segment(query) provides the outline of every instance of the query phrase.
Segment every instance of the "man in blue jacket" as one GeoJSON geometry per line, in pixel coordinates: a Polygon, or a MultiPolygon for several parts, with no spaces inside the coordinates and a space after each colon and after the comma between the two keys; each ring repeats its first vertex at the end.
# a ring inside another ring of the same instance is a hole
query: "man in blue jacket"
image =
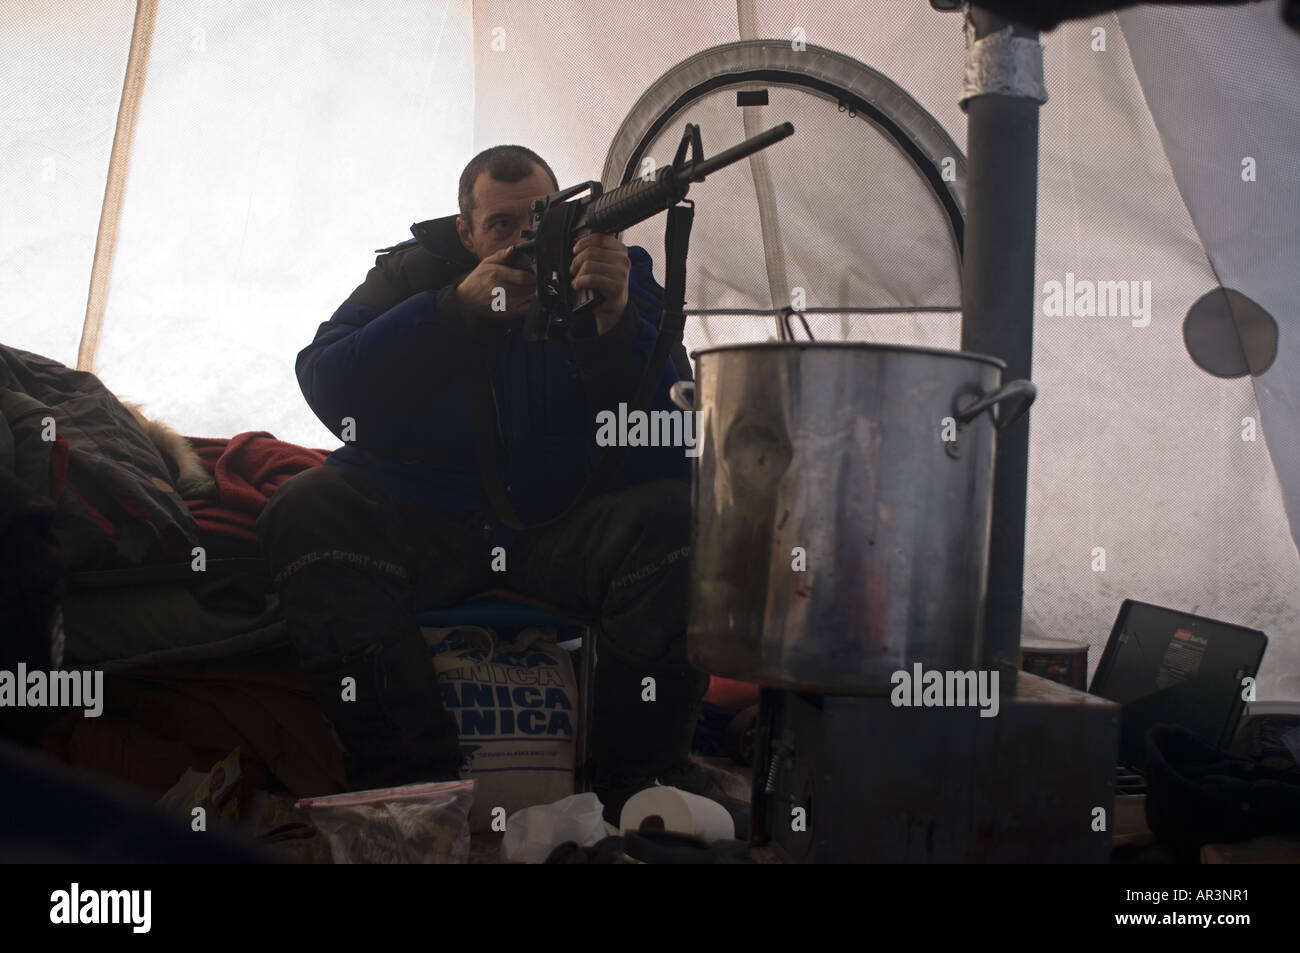
{"type": "MultiPolygon", "coordinates": [[[[279,489],[259,520],[259,532],[280,592],[289,630],[319,701],[341,740],[353,790],[456,777],[460,763],[457,728],[441,704],[432,664],[416,622],[417,611],[456,603],[487,589],[506,587],[598,619],[601,636],[588,754],[596,789],[615,823],[624,798],[654,779],[692,789],[707,787],[685,762],[706,677],[686,663],[684,631],[690,512],[690,461],[682,447],[633,447],[608,489],[549,526],[516,534],[495,521],[480,478],[475,444],[473,375],[486,366],[495,396],[502,480],[520,518],[531,526],[563,513],[600,459],[595,439],[597,414],[631,401],[655,342],[663,297],[646,252],[606,235],[590,235],[576,243],[571,285],[596,291],[604,301],[563,339],[525,341],[521,327],[536,288],[533,274],[506,265],[507,252],[529,225],[531,200],[559,190],[545,160],[521,146],[498,146],[475,156],[460,179],[460,214],[412,225],[413,239],[383,251],[365,280],[297,357],[296,373],[315,414],[345,443],[321,467],[299,474],[279,489]],[[493,547],[506,549],[506,572],[493,571],[493,547]],[[655,678],[655,701],[643,701],[645,677],[655,678]],[[355,679],[355,700],[343,700],[344,678],[355,679]]],[[[667,389],[690,369],[680,347],[659,381],[652,409],[672,409],[667,389]]]]}

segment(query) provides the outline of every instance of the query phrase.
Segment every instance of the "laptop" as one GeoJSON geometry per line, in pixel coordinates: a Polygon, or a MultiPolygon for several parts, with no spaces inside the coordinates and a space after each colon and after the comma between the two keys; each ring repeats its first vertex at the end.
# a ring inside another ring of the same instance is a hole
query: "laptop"
{"type": "Polygon", "coordinates": [[[1137,601],[1124,600],[1088,691],[1122,705],[1116,790],[1119,795],[1145,795],[1146,734],[1152,726],[1163,723],[1181,725],[1206,743],[1224,750],[1231,743],[1245,706],[1243,679],[1256,676],[1268,641],[1263,632],[1137,601]]]}

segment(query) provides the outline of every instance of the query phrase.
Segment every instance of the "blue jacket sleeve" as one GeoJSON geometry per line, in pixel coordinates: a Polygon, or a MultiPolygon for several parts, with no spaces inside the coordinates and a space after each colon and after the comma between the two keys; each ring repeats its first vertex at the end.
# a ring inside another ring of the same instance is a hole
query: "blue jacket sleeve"
{"type": "Polygon", "coordinates": [[[355,420],[356,444],[370,449],[391,451],[399,448],[407,437],[414,410],[425,406],[434,389],[451,386],[467,368],[466,349],[474,345],[473,330],[457,310],[454,283],[440,290],[416,293],[380,314],[371,307],[350,301],[340,306],[331,319],[319,327],[313,343],[299,353],[296,363],[297,378],[306,400],[323,424],[337,435],[341,435],[344,417],[355,420]]]}
{"type": "MultiPolygon", "coordinates": [[[[617,414],[619,403],[631,403],[658,338],[658,324],[662,314],[664,289],[654,280],[651,257],[644,249],[634,246],[628,249],[632,267],[629,279],[629,304],[618,324],[604,335],[595,336],[594,327],[576,328],[571,340],[593,414],[607,409],[617,414]]],[[[656,479],[690,480],[690,459],[682,447],[632,447],[628,452],[617,485],[629,485],[656,479]]],[[[680,377],[672,354],[660,375],[649,409],[678,411],[669,398],[669,389],[680,377]]]]}

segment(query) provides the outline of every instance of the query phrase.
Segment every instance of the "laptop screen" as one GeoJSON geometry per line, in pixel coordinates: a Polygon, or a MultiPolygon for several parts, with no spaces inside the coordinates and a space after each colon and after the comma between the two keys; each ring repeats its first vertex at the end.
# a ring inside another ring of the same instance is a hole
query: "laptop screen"
{"type": "Polygon", "coordinates": [[[1245,705],[1242,680],[1256,675],[1268,640],[1262,632],[1128,599],[1123,604],[1089,689],[1090,693],[1122,704],[1119,753],[1121,761],[1141,768],[1146,762],[1146,732],[1157,723],[1182,725],[1206,743],[1221,748],[1230,742],[1245,705]]]}

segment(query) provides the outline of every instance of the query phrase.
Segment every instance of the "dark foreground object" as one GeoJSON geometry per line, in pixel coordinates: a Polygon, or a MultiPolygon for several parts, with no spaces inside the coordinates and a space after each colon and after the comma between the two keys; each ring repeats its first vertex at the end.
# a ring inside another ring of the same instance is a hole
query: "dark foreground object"
{"type": "Polygon", "coordinates": [[[185,818],[165,812],[143,796],[117,783],[76,772],[37,753],[0,740],[0,863],[274,863],[277,859],[256,844],[210,824],[206,831],[194,832],[185,818]]]}

